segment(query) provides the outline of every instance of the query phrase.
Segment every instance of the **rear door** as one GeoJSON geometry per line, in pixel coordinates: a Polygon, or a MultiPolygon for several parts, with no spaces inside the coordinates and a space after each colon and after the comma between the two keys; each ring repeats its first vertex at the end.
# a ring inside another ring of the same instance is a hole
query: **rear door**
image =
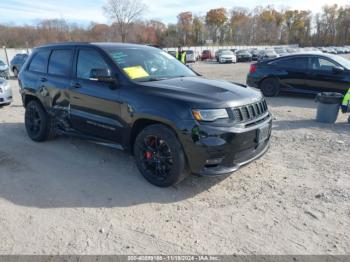
{"type": "Polygon", "coordinates": [[[48,65],[48,71],[47,76],[41,79],[41,84],[47,93],[48,98],[49,97],[52,109],[56,111],[68,111],[69,107],[69,100],[67,96],[67,90],[69,89],[72,77],[72,67],[74,51],[74,47],[70,46],[65,47],[57,49],[53,49],[50,55],[48,65]]]}
{"type": "Polygon", "coordinates": [[[308,87],[314,91],[315,93],[320,92],[336,92],[345,93],[349,87],[349,84],[347,76],[347,71],[334,61],[326,57],[318,57],[316,56],[311,58],[310,63],[310,78],[308,82],[308,87]]]}
{"type": "Polygon", "coordinates": [[[97,81],[90,78],[91,69],[108,69],[113,72],[112,66],[106,60],[102,53],[96,49],[88,47],[77,48],[75,60],[74,76],[69,90],[70,98],[70,115],[72,124],[75,129],[85,134],[94,136],[115,142],[120,143],[123,127],[120,116],[120,103],[119,90],[115,84],[97,81]]]}
{"type": "Polygon", "coordinates": [[[307,77],[307,71],[308,57],[297,56],[299,57],[287,58],[279,59],[271,62],[270,64],[273,65],[277,72],[278,76],[280,80],[281,87],[286,91],[296,91],[307,92],[305,84],[305,81],[307,77]]]}
{"type": "Polygon", "coordinates": [[[48,61],[51,51],[50,49],[37,49],[33,55],[28,65],[22,73],[25,76],[20,78],[21,82],[23,88],[29,92],[36,92],[39,98],[41,98],[43,103],[46,108],[50,108],[50,100],[46,93],[45,86],[47,79],[47,73],[48,61]]]}

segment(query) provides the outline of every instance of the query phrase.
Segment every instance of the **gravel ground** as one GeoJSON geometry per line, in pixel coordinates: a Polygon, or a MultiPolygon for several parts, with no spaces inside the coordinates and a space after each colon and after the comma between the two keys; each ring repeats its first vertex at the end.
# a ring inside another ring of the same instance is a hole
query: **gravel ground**
{"type": "MultiPolygon", "coordinates": [[[[11,106],[0,109],[0,254],[225,254],[350,254],[350,174],[348,165],[350,157],[350,125],[346,123],[347,116],[341,114],[336,124],[320,124],[315,122],[315,104],[313,99],[300,96],[284,96],[268,99],[269,107],[275,118],[270,150],[265,156],[231,175],[217,178],[210,178],[191,176],[177,186],[165,189],[157,188],[147,183],[138,172],[132,157],[124,153],[76,139],[63,137],[44,143],[34,143],[27,137],[23,123],[24,110],[21,105],[16,82],[11,81],[16,99],[11,106]]],[[[197,63],[194,68],[209,78],[225,79],[244,83],[249,64],[219,65],[212,63],[197,63]]]]}

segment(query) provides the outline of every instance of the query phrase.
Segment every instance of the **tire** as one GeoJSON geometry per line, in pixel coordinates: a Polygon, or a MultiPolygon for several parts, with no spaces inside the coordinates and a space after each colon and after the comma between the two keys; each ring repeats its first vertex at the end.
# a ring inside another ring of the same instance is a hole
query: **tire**
{"type": "Polygon", "coordinates": [[[263,80],[261,84],[260,83],[260,88],[264,96],[269,97],[273,97],[278,95],[280,91],[280,88],[278,80],[273,78],[268,78],[264,80],[263,80]]]}
{"type": "Polygon", "coordinates": [[[36,100],[32,100],[27,104],[25,112],[25,125],[28,135],[33,141],[40,142],[53,138],[55,135],[53,128],[53,122],[50,116],[46,112],[40,103],[36,100]]]}
{"type": "Polygon", "coordinates": [[[350,125],[350,116],[349,114],[348,120],[347,120],[350,125]]]}
{"type": "Polygon", "coordinates": [[[13,73],[16,78],[18,77],[18,72],[17,68],[13,68],[13,73]]]}
{"type": "Polygon", "coordinates": [[[166,126],[160,124],[156,124],[147,127],[138,134],[135,141],[133,151],[137,166],[140,172],[148,182],[159,187],[168,187],[176,184],[180,182],[189,174],[185,154],[179,141],[174,132],[166,126]]]}

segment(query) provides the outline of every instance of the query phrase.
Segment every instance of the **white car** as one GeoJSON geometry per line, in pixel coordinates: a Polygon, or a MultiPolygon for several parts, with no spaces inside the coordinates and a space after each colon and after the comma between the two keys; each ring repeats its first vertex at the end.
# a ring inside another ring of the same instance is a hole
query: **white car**
{"type": "Polygon", "coordinates": [[[219,55],[219,63],[236,63],[237,61],[236,55],[231,51],[222,51],[219,55]]]}
{"type": "Polygon", "coordinates": [[[10,105],[12,101],[12,90],[8,81],[2,78],[0,78],[0,107],[3,106],[10,105]]]}
{"type": "Polygon", "coordinates": [[[196,62],[196,59],[195,54],[193,50],[186,50],[186,62],[188,63],[192,63],[196,62]]]}

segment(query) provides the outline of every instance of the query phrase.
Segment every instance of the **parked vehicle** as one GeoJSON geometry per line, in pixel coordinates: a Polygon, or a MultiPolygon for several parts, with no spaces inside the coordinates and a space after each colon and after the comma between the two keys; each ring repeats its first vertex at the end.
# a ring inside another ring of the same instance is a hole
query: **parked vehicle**
{"type": "Polygon", "coordinates": [[[35,141],[43,141],[58,134],[74,135],[105,145],[127,150],[133,153],[138,168],[143,176],[152,184],[163,187],[175,184],[184,179],[189,172],[210,176],[230,173],[259,157],[267,151],[271,129],[271,117],[261,93],[250,88],[228,82],[204,79],[167,53],[155,48],[140,45],[109,43],[63,43],[43,46],[35,49],[23,67],[19,75],[20,90],[25,108],[25,126],[29,137],[35,141]]]}
{"type": "Polygon", "coordinates": [[[296,53],[299,51],[295,48],[286,48],[287,53],[290,54],[296,53]]]}
{"type": "Polygon", "coordinates": [[[227,49],[219,49],[219,50],[215,52],[215,57],[217,62],[219,62],[219,58],[221,54],[221,53],[225,51],[226,53],[226,51],[233,52],[231,50],[227,49]]]}
{"type": "Polygon", "coordinates": [[[252,61],[252,57],[251,53],[246,50],[239,50],[235,53],[237,60],[237,62],[250,62],[252,61]]]}
{"type": "Polygon", "coordinates": [[[169,54],[176,58],[176,51],[168,51],[169,54]]]}
{"type": "Polygon", "coordinates": [[[258,58],[258,62],[259,62],[271,59],[278,57],[278,54],[272,49],[264,49],[266,50],[261,50],[259,53],[258,58]]]}
{"type": "Polygon", "coordinates": [[[0,62],[0,78],[9,79],[9,68],[7,64],[5,64],[1,59],[0,62]]]}
{"type": "Polygon", "coordinates": [[[280,56],[284,56],[289,54],[285,48],[274,48],[274,51],[280,56]]]}
{"type": "Polygon", "coordinates": [[[193,50],[186,50],[186,62],[188,63],[192,63],[196,62],[196,59],[195,54],[193,50]]]}
{"type": "Polygon", "coordinates": [[[9,83],[6,79],[2,78],[0,78],[0,107],[10,105],[12,101],[12,91],[11,87],[9,83]]]}
{"type": "Polygon", "coordinates": [[[250,71],[247,76],[247,85],[261,89],[265,96],[276,96],[281,92],[299,93],[316,94],[320,92],[334,92],[345,93],[349,87],[350,79],[350,61],[340,56],[318,53],[306,53],[302,54],[297,54],[286,56],[263,62],[251,65],[250,71]]]}
{"type": "Polygon", "coordinates": [[[202,61],[207,60],[213,59],[213,56],[211,51],[209,50],[203,50],[201,55],[201,59],[202,61]]]}
{"type": "Polygon", "coordinates": [[[258,59],[259,50],[257,49],[251,49],[250,52],[252,56],[252,61],[257,61],[258,59]]]}
{"type": "Polygon", "coordinates": [[[236,63],[237,61],[236,55],[231,51],[227,50],[220,52],[218,60],[219,60],[219,63],[236,63]]]}
{"type": "Polygon", "coordinates": [[[23,65],[28,57],[28,54],[16,54],[10,62],[10,66],[11,70],[13,73],[15,77],[17,77],[23,65]]]}

